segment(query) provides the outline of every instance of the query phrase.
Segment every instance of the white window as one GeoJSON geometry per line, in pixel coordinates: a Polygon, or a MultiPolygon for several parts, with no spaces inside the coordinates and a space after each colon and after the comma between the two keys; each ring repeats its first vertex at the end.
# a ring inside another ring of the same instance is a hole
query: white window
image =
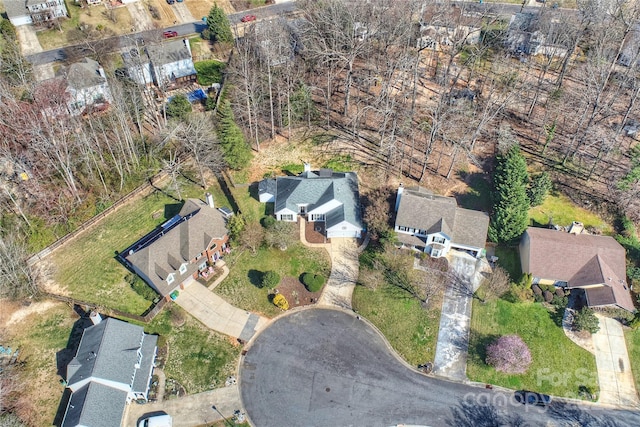
{"type": "Polygon", "coordinates": [[[307,206],[305,205],[300,205],[299,208],[299,213],[303,215],[307,213],[306,212],[307,206]]]}
{"type": "Polygon", "coordinates": [[[169,274],[166,279],[168,284],[172,284],[175,280],[173,273],[171,274],[169,274]]]}
{"type": "Polygon", "coordinates": [[[441,256],[441,250],[439,249],[432,249],[431,254],[432,257],[436,258],[441,256]]]}
{"type": "Polygon", "coordinates": [[[202,270],[206,269],[207,265],[207,264],[206,260],[205,262],[201,263],[198,268],[200,269],[198,270],[202,270]]]}
{"type": "Polygon", "coordinates": [[[282,214],[281,216],[281,220],[284,221],[293,221],[293,214],[282,214]]]}
{"type": "Polygon", "coordinates": [[[398,226],[398,230],[401,231],[407,231],[407,227],[403,226],[398,226]]]}
{"type": "Polygon", "coordinates": [[[184,274],[187,270],[187,266],[186,263],[184,263],[180,266],[179,270],[180,274],[184,274]]]}
{"type": "Polygon", "coordinates": [[[434,236],[433,238],[433,242],[436,243],[445,245],[445,239],[442,237],[438,236],[434,236]]]}
{"type": "Polygon", "coordinates": [[[325,215],[323,214],[312,214],[311,217],[311,221],[325,221],[325,215]]]}

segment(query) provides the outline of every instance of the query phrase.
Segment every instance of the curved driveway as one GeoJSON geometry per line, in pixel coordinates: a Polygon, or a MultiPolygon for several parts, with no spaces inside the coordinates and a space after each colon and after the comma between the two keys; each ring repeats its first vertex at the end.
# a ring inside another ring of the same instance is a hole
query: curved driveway
{"type": "Polygon", "coordinates": [[[316,308],[296,312],[278,319],[256,337],[240,364],[240,385],[243,404],[252,422],[256,427],[303,426],[394,426],[400,423],[434,426],[527,426],[546,425],[551,426],[570,425],[593,426],[601,425],[605,416],[610,425],[640,425],[640,417],[632,412],[604,410],[594,406],[581,406],[555,401],[550,408],[525,407],[515,403],[511,393],[485,389],[428,377],[408,368],[395,357],[379,334],[364,321],[345,311],[316,308]],[[615,419],[621,420],[620,424],[612,424],[615,419]]]}

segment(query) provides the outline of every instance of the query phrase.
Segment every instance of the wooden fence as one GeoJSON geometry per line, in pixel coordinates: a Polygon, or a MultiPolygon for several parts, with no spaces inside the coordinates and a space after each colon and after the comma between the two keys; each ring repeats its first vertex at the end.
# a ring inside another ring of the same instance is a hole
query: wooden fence
{"type": "Polygon", "coordinates": [[[150,194],[169,177],[167,173],[162,172],[150,178],[148,182],[129,193],[118,200],[111,206],[102,212],[83,223],[75,230],[60,238],[39,252],[30,257],[27,261],[28,265],[32,266],[39,261],[45,258],[56,250],[94,226],[109,215],[114,213],[131,201],[136,198],[150,194]]]}

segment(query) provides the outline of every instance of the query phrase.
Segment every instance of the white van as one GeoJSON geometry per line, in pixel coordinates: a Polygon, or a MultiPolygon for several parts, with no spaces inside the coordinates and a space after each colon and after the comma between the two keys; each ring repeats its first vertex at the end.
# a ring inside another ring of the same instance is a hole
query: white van
{"type": "Polygon", "coordinates": [[[161,415],[157,415],[145,418],[139,421],[138,427],[172,427],[172,419],[170,415],[165,414],[161,415]]]}

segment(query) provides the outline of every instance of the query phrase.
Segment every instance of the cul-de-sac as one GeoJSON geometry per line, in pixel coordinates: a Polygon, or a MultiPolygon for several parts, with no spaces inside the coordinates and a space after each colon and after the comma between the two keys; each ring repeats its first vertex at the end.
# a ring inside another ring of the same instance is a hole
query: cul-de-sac
{"type": "Polygon", "coordinates": [[[0,427],[507,427],[633,427],[640,422],[640,2],[625,0],[0,0],[0,427]]]}

